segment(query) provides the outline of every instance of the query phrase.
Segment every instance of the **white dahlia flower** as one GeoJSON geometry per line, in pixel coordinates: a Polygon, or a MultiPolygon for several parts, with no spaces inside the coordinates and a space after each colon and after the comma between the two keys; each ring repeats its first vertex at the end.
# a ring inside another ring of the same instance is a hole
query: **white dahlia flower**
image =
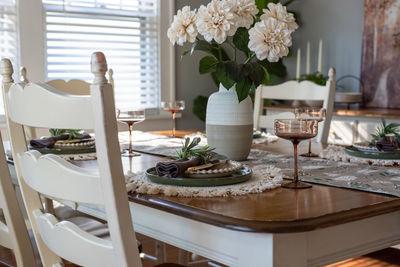
{"type": "Polygon", "coordinates": [[[276,62],[282,57],[287,55],[289,51],[288,47],[292,46],[291,32],[288,28],[287,24],[279,21],[273,18],[268,18],[270,19],[260,21],[254,25],[254,27],[249,30],[249,36],[250,40],[248,46],[250,50],[256,53],[256,57],[260,60],[268,59],[269,62],[276,62]]]}
{"type": "Polygon", "coordinates": [[[295,31],[298,27],[297,23],[295,21],[294,15],[291,13],[287,12],[286,7],[284,6],[280,3],[277,4],[271,3],[268,4],[268,9],[263,10],[264,14],[259,18],[262,20],[266,20],[269,18],[274,18],[281,22],[287,23],[288,27],[288,28],[291,32],[295,31]]]}
{"type": "Polygon", "coordinates": [[[232,36],[236,33],[237,28],[235,24],[235,14],[231,12],[231,9],[226,1],[218,0],[213,0],[206,6],[202,5],[199,9],[197,14],[196,25],[199,33],[203,35],[204,39],[209,42],[211,42],[213,38],[217,43],[221,44],[225,41],[228,36],[232,36]]]}
{"type": "Polygon", "coordinates": [[[250,28],[254,21],[254,17],[259,11],[257,7],[256,8],[255,0],[226,0],[232,7],[231,12],[233,12],[236,16],[236,27],[244,27],[248,29],[250,28]]]}
{"type": "Polygon", "coordinates": [[[178,10],[177,15],[174,16],[174,19],[170,27],[167,32],[167,35],[173,45],[177,44],[181,46],[186,42],[190,42],[193,43],[196,39],[198,32],[195,22],[196,20],[196,11],[191,11],[189,6],[186,6],[181,9],[183,10],[178,10]]]}

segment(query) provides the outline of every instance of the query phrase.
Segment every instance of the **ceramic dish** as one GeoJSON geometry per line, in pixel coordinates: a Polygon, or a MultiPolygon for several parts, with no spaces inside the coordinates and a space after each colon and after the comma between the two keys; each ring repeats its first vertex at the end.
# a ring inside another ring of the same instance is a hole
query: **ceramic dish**
{"type": "Polygon", "coordinates": [[[177,177],[176,178],[170,177],[162,177],[158,176],[156,171],[154,167],[147,170],[145,175],[153,182],[159,184],[181,186],[197,187],[214,186],[219,186],[235,184],[239,183],[244,182],[250,179],[252,175],[252,170],[246,166],[244,166],[238,170],[234,173],[228,176],[224,177],[214,178],[216,177],[203,178],[199,178],[177,177]]]}
{"type": "Polygon", "coordinates": [[[242,167],[242,164],[236,161],[234,161],[228,160],[228,161],[221,163],[217,164],[210,168],[205,170],[199,170],[191,171],[188,169],[185,173],[185,177],[202,178],[221,177],[225,177],[230,175],[238,170],[242,167]]]}
{"type": "Polygon", "coordinates": [[[377,151],[369,151],[361,150],[353,146],[349,146],[347,147],[346,147],[345,151],[348,155],[357,157],[374,159],[391,160],[400,160],[400,150],[391,151],[389,152],[381,151],[375,150],[377,151]]]}

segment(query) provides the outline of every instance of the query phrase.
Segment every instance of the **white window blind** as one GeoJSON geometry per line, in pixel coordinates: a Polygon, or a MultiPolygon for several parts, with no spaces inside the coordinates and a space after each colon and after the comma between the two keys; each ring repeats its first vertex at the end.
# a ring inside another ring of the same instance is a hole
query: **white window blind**
{"type": "MultiPolygon", "coordinates": [[[[0,0],[0,58],[9,58],[13,64],[14,70],[14,79],[18,80],[19,67],[18,54],[19,51],[18,46],[17,24],[16,9],[16,5],[15,0],[0,0]]],[[[0,114],[4,114],[3,98],[0,91],[0,114]]],[[[3,80],[0,76],[0,82],[3,80]]]]}
{"type": "Polygon", "coordinates": [[[45,18],[47,79],[79,79],[92,82],[93,76],[90,71],[90,54],[95,51],[102,51],[106,56],[109,68],[113,69],[114,73],[116,106],[122,110],[129,110],[149,108],[158,108],[160,100],[159,23],[160,19],[159,0],[43,0],[45,18]]]}

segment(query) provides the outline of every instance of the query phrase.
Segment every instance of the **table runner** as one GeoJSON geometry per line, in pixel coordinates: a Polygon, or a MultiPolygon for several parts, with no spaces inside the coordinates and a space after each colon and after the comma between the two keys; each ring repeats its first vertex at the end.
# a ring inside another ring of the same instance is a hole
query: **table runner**
{"type": "MultiPolygon", "coordinates": [[[[381,167],[373,165],[367,165],[357,162],[337,161],[322,159],[316,159],[299,157],[299,173],[302,180],[314,183],[338,187],[392,195],[400,197],[400,168],[381,167]]],[[[254,170],[257,176],[257,171],[263,169],[270,170],[271,166],[280,169],[283,177],[293,177],[293,157],[289,155],[278,154],[260,150],[253,149],[250,154],[248,160],[243,162],[254,170]]],[[[176,150],[180,148],[182,139],[161,138],[156,142],[151,141],[135,142],[134,145],[138,150],[154,152],[169,156],[176,156],[176,150]]],[[[135,177],[142,177],[139,174],[129,176],[128,189],[136,191],[138,187],[136,184],[131,184],[135,177]]],[[[180,196],[189,196],[186,190],[182,195],[180,196]]],[[[206,140],[202,138],[202,145],[206,144],[206,140]]],[[[146,193],[153,193],[150,188],[146,193]]],[[[192,196],[200,196],[198,192],[192,196]]],[[[270,189],[275,187],[265,188],[265,190],[270,189]]],[[[276,178],[279,175],[274,172],[276,178]]],[[[272,181],[275,178],[267,178],[272,181]]],[[[261,175],[267,175],[265,172],[261,175]]]]}

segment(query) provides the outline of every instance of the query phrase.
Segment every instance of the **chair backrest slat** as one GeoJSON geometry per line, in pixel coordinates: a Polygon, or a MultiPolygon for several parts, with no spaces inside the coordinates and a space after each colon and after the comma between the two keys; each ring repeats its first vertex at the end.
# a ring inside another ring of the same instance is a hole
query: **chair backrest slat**
{"type": "Polygon", "coordinates": [[[255,95],[254,112],[254,127],[258,129],[262,128],[273,129],[275,119],[290,119],[295,117],[293,113],[285,112],[277,114],[268,114],[268,109],[266,115],[263,115],[264,105],[264,99],[291,100],[323,101],[323,106],[326,110],[327,114],[326,121],[319,123],[319,132],[317,138],[321,143],[326,144],[327,142],[333,109],[335,90],[335,69],[331,68],[328,74],[329,78],[327,81],[325,86],[321,86],[309,81],[304,81],[300,82],[294,81],[290,81],[277,85],[268,86],[262,85],[258,88],[255,95]]]}
{"type": "Polygon", "coordinates": [[[69,95],[58,91],[45,84],[32,83],[28,84],[13,84],[8,92],[9,114],[10,119],[19,124],[30,126],[50,128],[73,129],[94,129],[93,114],[91,106],[91,98],[88,96],[81,96],[69,95]]]}
{"type": "Polygon", "coordinates": [[[37,221],[39,229],[46,244],[53,249],[56,254],[61,255],[73,262],[82,266],[115,266],[113,245],[111,241],[102,239],[91,235],[82,230],[73,223],[67,221],[59,222],[52,214],[43,214],[40,210],[36,210],[33,212],[37,221]],[[86,251],[90,251],[91,255],[87,255],[86,257],[82,257],[82,254],[86,251]],[[64,246],[60,246],[60,244],[64,244],[64,246]]]}
{"type": "Polygon", "coordinates": [[[104,204],[104,200],[102,191],[101,182],[99,175],[82,169],[66,161],[55,155],[50,154],[42,156],[42,154],[37,151],[31,151],[18,155],[21,166],[22,174],[27,184],[32,188],[44,195],[61,199],[93,204],[104,204]]]}

